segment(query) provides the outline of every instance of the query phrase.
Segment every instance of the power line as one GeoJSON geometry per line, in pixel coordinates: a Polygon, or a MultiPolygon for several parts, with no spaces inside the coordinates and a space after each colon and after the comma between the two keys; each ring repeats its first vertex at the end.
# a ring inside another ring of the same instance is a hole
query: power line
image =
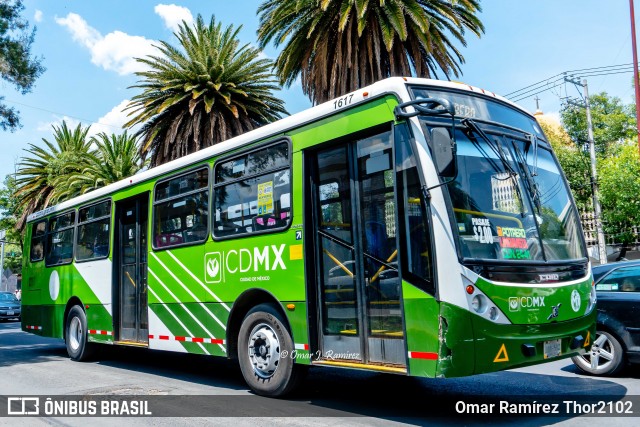
{"type": "Polygon", "coordinates": [[[39,107],[8,99],[5,98],[3,101],[33,109],[38,110],[57,115],[59,115],[77,120],[83,123],[91,125],[96,124],[98,125],[110,127],[114,129],[122,130],[122,127],[117,126],[104,123],[99,123],[98,121],[86,119],[71,115],[54,111],[39,107]]]}
{"type": "Polygon", "coordinates": [[[515,102],[518,102],[565,84],[564,77],[569,74],[573,77],[578,78],[612,75],[633,72],[633,64],[623,64],[601,67],[595,67],[569,71],[562,73],[512,92],[506,96],[515,102]],[[554,78],[556,80],[549,81],[554,78]],[[563,77],[556,78],[562,75],[563,77]],[[578,71],[585,71],[581,73],[578,71]]]}
{"type": "Polygon", "coordinates": [[[562,78],[562,76],[569,74],[586,74],[586,72],[603,71],[607,71],[611,69],[619,68],[624,67],[632,67],[634,63],[629,63],[627,64],[622,64],[605,66],[582,68],[583,69],[568,70],[557,74],[548,78],[535,83],[529,85],[522,88],[506,94],[507,95],[503,95],[508,98],[517,94],[522,91],[549,81],[558,77],[562,78]]]}

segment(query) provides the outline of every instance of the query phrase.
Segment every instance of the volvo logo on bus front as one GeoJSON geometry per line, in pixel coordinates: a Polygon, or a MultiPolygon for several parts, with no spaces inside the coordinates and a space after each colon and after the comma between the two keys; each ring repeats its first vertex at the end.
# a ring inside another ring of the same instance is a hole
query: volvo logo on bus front
{"type": "Polygon", "coordinates": [[[552,306],[552,311],[547,320],[550,320],[559,316],[559,309],[562,304],[560,303],[555,306],[552,306]]]}
{"type": "Polygon", "coordinates": [[[559,281],[559,274],[540,274],[539,277],[539,282],[546,282],[559,281]]]}

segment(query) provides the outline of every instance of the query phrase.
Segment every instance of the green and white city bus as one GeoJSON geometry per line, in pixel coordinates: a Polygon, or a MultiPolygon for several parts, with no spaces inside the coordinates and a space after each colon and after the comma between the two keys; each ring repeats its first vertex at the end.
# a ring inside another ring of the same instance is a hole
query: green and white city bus
{"type": "Polygon", "coordinates": [[[577,210],[555,156],[535,119],[516,105],[488,91],[457,83],[411,78],[390,78],[274,123],[29,216],[25,239],[22,329],[43,336],[64,338],[70,358],[84,361],[99,343],[237,358],[248,385],[259,394],[278,396],[290,391],[308,365],[348,367],[423,377],[455,377],[502,370],[580,354],[589,346],[595,331],[595,292],[577,210]]]}

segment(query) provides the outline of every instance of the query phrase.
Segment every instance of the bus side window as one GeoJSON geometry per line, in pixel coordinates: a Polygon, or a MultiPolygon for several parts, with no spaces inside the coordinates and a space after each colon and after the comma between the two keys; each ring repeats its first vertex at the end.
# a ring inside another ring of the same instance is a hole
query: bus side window
{"type": "Polygon", "coordinates": [[[45,266],[59,265],[71,263],[73,259],[74,237],[76,219],[75,210],[58,216],[51,219],[49,223],[49,228],[46,237],[46,243],[45,266]]]}
{"type": "Polygon", "coordinates": [[[224,237],[251,233],[255,232],[281,230],[289,225],[291,218],[291,190],[289,144],[285,141],[277,144],[262,148],[216,164],[215,168],[213,233],[215,237],[224,237]]]}
{"type": "Polygon", "coordinates": [[[201,243],[208,238],[208,200],[209,196],[208,185],[209,169],[204,168],[163,181],[156,186],[153,212],[154,220],[154,228],[153,247],[157,249],[201,243]]]}
{"type": "Polygon", "coordinates": [[[80,261],[103,258],[107,257],[109,253],[110,237],[109,231],[111,210],[111,202],[107,200],[103,202],[78,209],[78,226],[76,248],[76,260],[80,261]]]}
{"type": "Polygon", "coordinates": [[[425,201],[422,195],[421,186],[417,164],[406,125],[400,125],[395,127],[396,163],[400,224],[405,229],[404,250],[404,255],[402,259],[402,266],[403,276],[411,283],[431,293],[436,292],[433,278],[430,228],[425,201]]]}
{"type": "Polygon", "coordinates": [[[36,262],[41,261],[44,257],[44,244],[46,228],[46,221],[42,221],[32,225],[32,231],[30,247],[30,262],[36,262]]]}

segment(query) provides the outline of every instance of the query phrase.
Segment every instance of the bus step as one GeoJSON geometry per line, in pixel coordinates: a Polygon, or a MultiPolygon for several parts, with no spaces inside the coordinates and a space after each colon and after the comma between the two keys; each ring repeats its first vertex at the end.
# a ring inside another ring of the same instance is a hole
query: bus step
{"type": "Polygon", "coordinates": [[[358,369],[372,371],[376,371],[400,374],[406,374],[407,370],[405,366],[389,365],[367,364],[359,362],[334,360],[314,360],[311,365],[345,368],[358,369]]]}

